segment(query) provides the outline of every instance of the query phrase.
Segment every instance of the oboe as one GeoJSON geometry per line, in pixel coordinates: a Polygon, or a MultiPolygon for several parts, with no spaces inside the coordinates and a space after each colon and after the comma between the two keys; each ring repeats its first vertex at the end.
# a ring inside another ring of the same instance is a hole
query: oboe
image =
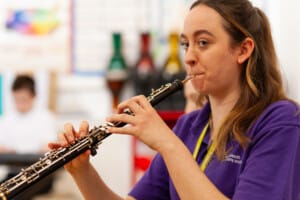
{"type": "MultiPolygon", "coordinates": [[[[103,140],[111,134],[107,132],[108,127],[112,126],[119,127],[127,125],[121,122],[111,123],[107,122],[102,125],[95,127],[89,131],[87,135],[78,139],[72,144],[67,147],[62,147],[48,152],[43,156],[35,163],[26,168],[21,170],[17,175],[6,181],[0,185],[0,199],[4,200],[8,200],[15,196],[43,178],[47,176],[55,171],[60,168],[68,162],[87,150],[91,150],[92,156],[96,155],[98,146],[100,145],[103,140]]],[[[155,90],[152,89],[151,93],[147,98],[151,105],[155,105],[170,95],[183,88],[183,84],[189,80],[189,78],[182,81],[176,79],[173,83],[168,83],[155,90]]],[[[131,114],[130,111],[126,114],[131,114]]]]}

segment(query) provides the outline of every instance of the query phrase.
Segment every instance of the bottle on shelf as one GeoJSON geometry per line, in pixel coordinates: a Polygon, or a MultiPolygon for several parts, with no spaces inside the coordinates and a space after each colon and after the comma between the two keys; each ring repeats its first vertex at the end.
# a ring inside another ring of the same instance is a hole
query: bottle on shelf
{"type": "MultiPolygon", "coordinates": [[[[158,83],[163,84],[174,81],[175,79],[179,79],[183,80],[186,75],[181,59],[180,55],[179,42],[179,36],[177,32],[171,32],[169,35],[168,39],[169,45],[169,53],[163,66],[160,72],[160,77],[158,83]]],[[[176,93],[171,96],[165,101],[162,102],[157,106],[159,110],[170,111],[181,111],[184,109],[185,103],[185,99],[182,91],[176,93]]]]}
{"type": "Polygon", "coordinates": [[[164,65],[163,70],[163,71],[165,78],[168,78],[168,75],[172,80],[172,76],[179,74],[183,72],[184,72],[183,66],[181,60],[179,52],[179,36],[177,32],[171,32],[169,35],[169,54],[164,65]]]}
{"type": "MultiPolygon", "coordinates": [[[[170,52],[162,69],[162,71],[155,70],[155,68],[153,64],[153,60],[149,51],[150,35],[144,32],[141,36],[141,53],[135,68],[135,73],[134,79],[136,91],[138,93],[150,92],[151,86],[154,86],[151,88],[157,88],[166,83],[173,81],[176,77],[181,79],[185,76],[181,61],[179,54],[179,40],[177,33],[171,33],[169,37],[169,42],[170,52]]],[[[132,186],[136,183],[144,173],[148,167],[155,154],[155,152],[147,146],[135,138],[133,138],[133,161],[132,186]]],[[[158,113],[170,128],[173,128],[174,125],[179,116],[183,113],[184,105],[179,105],[178,107],[178,102],[184,101],[183,93],[178,92],[165,99],[155,106],[158,109],[158,113]]]]}
{"type": "MultiPolygon", "coordinates": [[[[132,78],[134,86],[135,93],[138,95],[142,94],[148,96],[151,91],[151,88],[154,88],[153,84],[155,72],[155,68],[152,55],[150,52],[150,46],[151,40],[149,32],[142,32],[140,35],[140,54],[135,65],[133,69],[133,76],[132,78]]],[[[153,157],[155,152],[147,146],[133,137],[132,143],[133,141],[133,165],[132,182],[133,186],[137,181],[147,169],[153,157]]]]}
{"type": "Polygon", "coordinates": [[[116,32],[112,34],[113,44],[113,54],[109,62],[106,73],[106,82],[108,87],[111,92],[113,100],[113,110],[116,110],[117,106],[119,103],[119,98],[128,76],[128,72],[126,63],[124,57],[122,53],[122,37],[121,33],[117,32],[116,32]]]}
{"type": "Polygon", "coordinates": [[[133,74],[133,78],[135,93],[138,94],[148,95],[150,91],[153,86],[153,77],[155,72],[155,68],[152,55],[151,56],[150,49],[150,44],[151,40],[150,35],[148,32],[144,32],[140,34],[140,55],[136,64],[133,70],[134,70],[133,74]]]}

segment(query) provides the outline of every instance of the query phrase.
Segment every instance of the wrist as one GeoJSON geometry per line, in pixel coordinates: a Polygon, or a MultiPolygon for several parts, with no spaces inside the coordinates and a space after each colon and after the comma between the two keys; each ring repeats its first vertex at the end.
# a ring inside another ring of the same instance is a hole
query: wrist
{"type": "Polygon", "coordinates": [[[174,152],[178,146],[180,141],[176,135],[172,132],[170,137],[166,137],[166,139],[162,141],[161,142],[158,146],[157,149],[158,152],[162,155],[172,152],[174,152]]]}
{"type": "Polygon", "coordinates": [[[72,177],[76,179],[77,178],[83,177],[87,175],[91,170],[93,168],[90,162],[89,162],[85,164],[80,166],[81,167],[69,166],[65,166],[65,169],[69,172],[72,177]]]}

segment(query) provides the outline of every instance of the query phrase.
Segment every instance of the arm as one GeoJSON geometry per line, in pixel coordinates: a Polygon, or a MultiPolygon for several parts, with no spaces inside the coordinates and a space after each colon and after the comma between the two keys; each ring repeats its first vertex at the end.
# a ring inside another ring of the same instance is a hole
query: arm
{"type": "Polygon", "coordinates": [[[175,136],[169,138],[170,140],[168,143],[160,147],[158,150],[161,154],[165,162],[167,167],[176,189],[181,199],[195,200],[199,199],[208,200],[212,199],[219,200],[229,199],[219,191],[199,168],[199,166],[194,160],[190,152],[180,140],[173,134],[171,134],[175,136]]]}
{"type": "Polygon", "coordinates": [[[269,199],[276,200],[290,200],[299,199],[300,195],[300,173],[299,175],[300,163],[299,157],[300,155],[300,119],[299,106],[289,101],[280,101],[273,104],[266,109],[249,132],[249,136],[251,137],[251,142],[245,151],[244,160],[244,164],[241,170],[233,199],[237,200],[241,199],[246,200],[250,200],[254,199],[259,200],[269,199]]]}
{"type": "Polygon", "coordinates": [[[256,138],[251,146],[247,151],[247,159],[240,175],[233,199],[236,200],[240,199],[247,200],[255,199],[260,200],[266,199],[279,200],[283,199],[290,200],[299,198],[300,177],[299,174],[300,163],[299,159],[300,153],[300,129],[298,123],[298,127],[294,125],[286,126],[280,126],[270,129],[264,133],[262,137],[256,138]]]}
{"type": "Polygon", "coordinates": [[[153,149],[159,152],[163,158],[171,178],[181,199],[189,199],[187,200],[200,199],[227,199],[211,182],[204,173],[199,170],[199,167],[192,157],[192,155],[181,141],[169,128],[163,121],[146,99],[146,98],[141,95],[119,105],[118,114],[114,115],[107,119],[109,121],[121,121],[131,125],[119,128],[113,127],[109,129],[109,132],[116,133],[133,135],[153,149]],[[134,114],[134,116],[130,116],[122,113],[125,108],[129,108],[134,114]]]}

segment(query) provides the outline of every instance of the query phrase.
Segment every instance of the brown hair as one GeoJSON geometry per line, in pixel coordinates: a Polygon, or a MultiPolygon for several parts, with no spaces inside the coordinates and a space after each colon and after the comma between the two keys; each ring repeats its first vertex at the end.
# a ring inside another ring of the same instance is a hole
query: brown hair
{"type": "Polygon", "coordinates": [[[252,124],[268,105],[278,100],[287,99],[286,95],[284,91],[276,53],[271,33],[269,22],[265,14],[259,8],[253,7],[251,3],[247,0],[198,0],[192,4],[191,9],[199,5],[205,5],[217,11],[224,18],[224,29],[228,32],[231,37],[233,45],[243,42],[246,37],[250,37],[254,40],[255,46],[254,51],[247,61],[243,64],[243,68],[241,76],[241,94],[235,106],[227,116],[220,127],[216,140],[217,146],[216,153],[219,159],[223,159],[227,152],[226,144],[231,137],[239,142],[244,149],[250,140],[245,134],[252,124]]]}
{"type": "Polygon", "coordinates": [[[17,75],[13,82],[12,87],[13,88],[11,88],[13,92],[23,89],[24,89],[28,90],[34,97],[36,94],[35,86],[35,82],[34,80],[31,76],[27,75],[17,75]]]}

